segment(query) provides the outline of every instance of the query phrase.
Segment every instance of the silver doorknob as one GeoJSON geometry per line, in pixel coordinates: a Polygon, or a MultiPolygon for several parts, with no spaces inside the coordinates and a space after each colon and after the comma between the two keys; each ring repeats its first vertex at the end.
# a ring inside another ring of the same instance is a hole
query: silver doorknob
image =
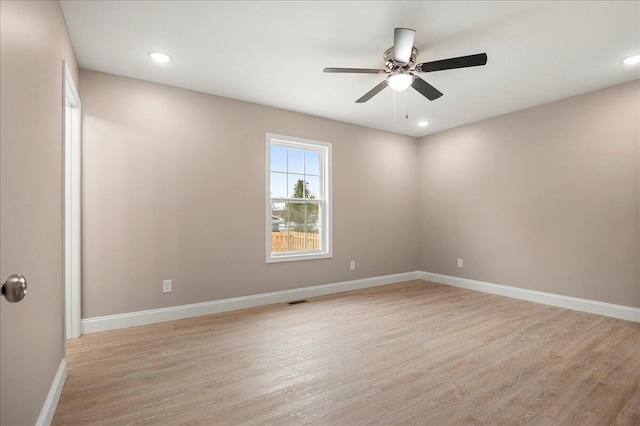
{"type": "Polygon", "coordinates": [[[27,282],[24,276],[18,274],[14,274],[9,276],[5,283],[2,284],[2,288],[1,292],[9,302],[13,303],[20,302],[25,296],[27,292],[27,282]]]}

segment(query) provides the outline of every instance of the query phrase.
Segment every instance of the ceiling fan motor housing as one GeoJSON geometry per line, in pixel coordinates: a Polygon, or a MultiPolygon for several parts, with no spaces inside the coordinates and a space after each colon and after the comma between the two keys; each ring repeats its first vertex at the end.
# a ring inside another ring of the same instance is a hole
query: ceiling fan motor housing
{"type": "Polygon", "coordinates": [[[385,51],[383,55],[385,66],[387,68],[391,71],[398,71],[402,69],[408,70],[414,67],[419,51],[413,46],[409,62],[405,64],[404,63],[400,63],[394,60],[394,49],[395,48],[391,47],[385,51]]]}

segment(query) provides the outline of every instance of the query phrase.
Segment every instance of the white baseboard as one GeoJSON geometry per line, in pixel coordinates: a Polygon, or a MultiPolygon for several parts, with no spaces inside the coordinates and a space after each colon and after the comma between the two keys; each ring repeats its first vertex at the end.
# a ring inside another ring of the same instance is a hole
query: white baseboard
{"type": "Polygon", "coordinates": [[[84,319],[82,321],[82,333],[86,334],[149,324],[218,313],[284,302],[366,288],[406,281],[420,279],[421,271],[410,272],[335,283],[253,295],[180,306],[84,319]]]}
{"type": "Polygon", "coordinates": [[[631,307],[584,299],[525,289],[445,275],[438,274],[427,272],[419,272],[420,279],[472,290],[509,297],[543,304],[580,311],[636,322],[640,322],[640,309],[631,307]]]}
{"type": "Polygon", "coordinates": [[[66,361],[64,358],[60,364],[51,386],[48,394],[40,414],[36,422],[36,426],[46,426],[50,425],[53,419],[66,378],[67,374],[67,368],[66,361]]]}
{"type": "Polygon", "coordinates": [[[302,299],[418,279],[534,302],[606,316],[632,321],[640,322],[640,309],[624,306],[508,286],[421,271],[410,272],[294,289],[172,307],[85,319],[82,320],[82,333],[87,334],[200,316],[302,299]]]}

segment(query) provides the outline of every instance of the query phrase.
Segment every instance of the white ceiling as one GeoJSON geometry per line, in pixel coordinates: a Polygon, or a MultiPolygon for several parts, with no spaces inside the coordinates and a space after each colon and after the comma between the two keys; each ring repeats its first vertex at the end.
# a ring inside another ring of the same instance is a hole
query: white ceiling
{"type": "Polygon", "coordinates": [[[391,2],[154,1],[60,1],[80,67],[189,89],[413,136],[421,136],[513,111],[640,78],[640,67],[621,64],[623,58],[640,52],[640,1],[617,2],[611,1],[524,2],[493,1],[391,2]],[[418,63],[484,52],[488,54],[487,66],[420,74],[445,95],[431,102],[413,90],[396,94],[396,118],[394,123],[394,92],[388,88],[363,105],[354,101],[383,80],[384,76],[359,74],[323,74],[323,67],[383,68],[382,53],[393,44],[394,27],[415,28],[418,63]],[[155,49],[172,55],[174,61],[164,66],[154,64],[147,55],[155,49]],[[426,119],[432,124],[422,129],[415,123],[426,119]],[[403,117],[408,106],[409,120],[403,117]]]}

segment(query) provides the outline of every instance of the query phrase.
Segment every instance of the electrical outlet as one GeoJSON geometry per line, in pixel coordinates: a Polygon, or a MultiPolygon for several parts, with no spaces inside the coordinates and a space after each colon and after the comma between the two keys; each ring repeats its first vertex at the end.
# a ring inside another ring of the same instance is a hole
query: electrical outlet
{"type": "Polygon", "coordinates": [[[459,268],[463,268],[463,259],[458,259],[457,262],[457,267],[459,268]]]}
{"type": "Polygon", "coordinates": [[[356,269],[356,262],[354,261],[350,261],[350,270],[352,270],[352,271],[356,269]]]}
{"type": "Polygon", "coordinates": [[[172,280],[163,280],[163,293],[168,293],[172,292],[172,280]]]}

